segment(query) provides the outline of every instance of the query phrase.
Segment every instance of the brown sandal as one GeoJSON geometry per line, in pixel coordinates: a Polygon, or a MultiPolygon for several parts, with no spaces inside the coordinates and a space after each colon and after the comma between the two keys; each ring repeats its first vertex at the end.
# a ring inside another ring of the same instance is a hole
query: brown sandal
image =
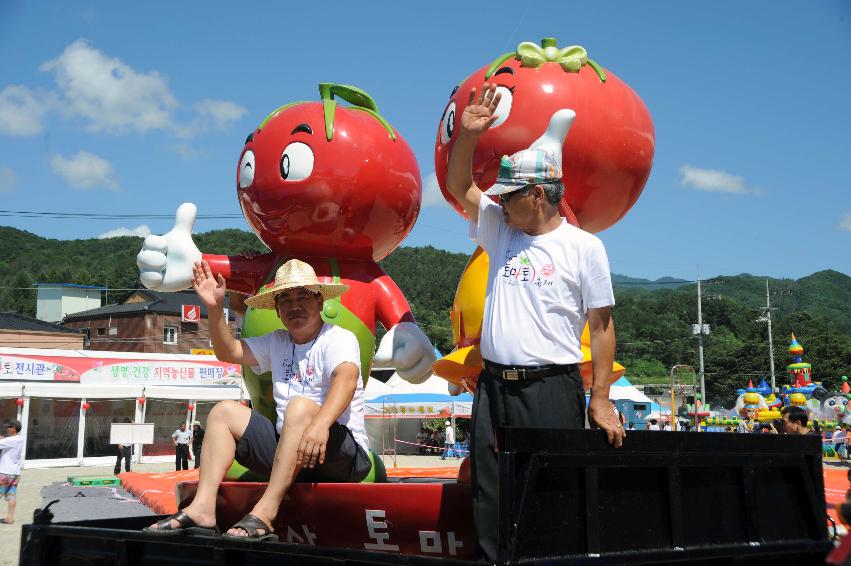
{"type": "Polygon", "coordinates": [[[156,523],[156,528],[147,527],[142,530],[147,534],[162,536],[169,536],[183,534],[201,536],[218,536],[220,533],[218,526],[214,527],[202,527],[197,525],[194,520],[182,510],[161,520],[156,523]],[[171,527],[170,520],[175,520],[179,523],[177,527],[171,527]]]}
{"type": "Polygon", "coordinates": [[[264,541],[271,542],[278,542],[278,535],[273,532],[272,528],[259,518],[251,514],[247,514],[231,528],[238,528],[244,530],[248,536],[239,536],[224,534],[221,537],[231,540],[238,540],[254,542],[264,541]],[[258,534],[259,529],[265,530],[265,534],[258,534]]]}

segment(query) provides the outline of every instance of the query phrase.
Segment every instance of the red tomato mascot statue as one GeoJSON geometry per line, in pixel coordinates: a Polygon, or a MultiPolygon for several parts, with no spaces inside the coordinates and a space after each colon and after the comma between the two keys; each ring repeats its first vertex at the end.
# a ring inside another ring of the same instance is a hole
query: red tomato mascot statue
{"type": "MultiPolygon", "coordinates": [[[[472,88],[479,88],[486,82],[496,85],[501,97],[496,113],[498,117],[489,130],[480,137],[473,158],[473,179],[483,192],[495,182],[501,157],[528,148],[545,134],[559,111],[570,110],[575,114],[561,149],[565,192],[559,207],[561,214],[570,222],[590,232],[598,232],[612,226],[626,214],[640,196],[651,170],[655,143],[653,124],[647,109],[636,93],[621,80],[589,58],[584,48],[577,46],[558,48],[554,38],[545,38],[539,45],[529,42],[521,43],[515,51],[503,55],[472,74],[453,90],[440,121],[435,147],[435,171],[443,196],[464,217],[464,210],[445,189],[448,162],[463,112],[472,88]]],[[[487,272],[487,254],[477,248],[462,276],[452,313],[456,350],[435,364],[434,372],[457,385],[472,387],[480,369],[481,359],[478,349],[487,272]]],[[[590,378],[590,363],[582,374],[586,380],[590,378]]]]}
{"type": "MultiPolygon", "coordinates": [[[[153,290],[173,292],[191,286],[192,263],[206,258],[215,274],[223,274],[229,290],[252,295],[272,280],[278,267],[292,257],[311,263],[320,281],[343,282],[351,289],[338,299],[326,301],[322,315],[327,322],[345,327],[357,336],[361,350],[362,376],[365,384],[372,364],[377,320],[387,329],[375,357],[376,363],[395,368],[401,377],[416,383],[430,376],[434,347],[414,322],[410,307],[396,283],[375,263],[395,249],[409,233],[418,216],[421,199],[421,178],[414,154],[406,142],[379,113],[374,100],[362,90],[346,85],[320,84],[321,101],[289,103],[275,110],[249,135],[241,154],[236,180],[238,200],[250,227],[272,251],[249,259],[239,256],[202,255],[190,237],[197,207],[189,202],[178,207],[175,228],[163,236],[148,236],[137,258],[143,284],[153,290]],[[350,106],[339,105],[335,98],[349,102],[350,106]]],[[[274,421],[276,417],[270,373],[258,376],[245,367],[244,378],[255,408],[274,421]]],[[[262,335],[282,326],[274,311],[248,309],[243,330],[245,336],[262,335]]]]}

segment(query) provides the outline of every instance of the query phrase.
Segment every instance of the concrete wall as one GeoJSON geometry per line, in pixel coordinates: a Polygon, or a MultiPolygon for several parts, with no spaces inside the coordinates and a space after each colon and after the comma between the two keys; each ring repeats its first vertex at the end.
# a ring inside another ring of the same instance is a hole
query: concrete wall
{"type": "Polygon", "coordinates": [[[36,318],[49,322],[60,322],[66,315],[74,313],[101,307],[101,290],[81,287],[63,286],[38,286],[36,318]]]}

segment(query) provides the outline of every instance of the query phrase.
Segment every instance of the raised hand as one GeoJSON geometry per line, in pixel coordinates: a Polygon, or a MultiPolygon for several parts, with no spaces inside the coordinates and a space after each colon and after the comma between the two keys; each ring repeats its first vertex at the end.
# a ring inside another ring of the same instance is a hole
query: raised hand
{"type": "Polygon", "coordinates": [[[498,118],[496,112],[501,96],[497,91],[496,85],[484,83],[480,93],[477,98],[477,92],[475,88],[471,89],[468,101],[461,118],[461,123],[462,133],[466,133],[474,135],[480,135],[487,131],[490,127],[498,118]]]}
{"type": "Polygon", "coordinates": [[[193,287],[207,308],[222,308],[224,304],[225,294],[227,289],[225,281],[221,274],[214,277],[207,261],[203,261],[194,263],[193,270],[193,287]]]}
{"type": "Polygon", "coordinates": [[[201,260],[202,255],[192,240],[192,230],[197,212],[197,207],[191,203],[184,203],[177,210],[174,228],[163,236],[151,235],[145,238],[142,249],[137,256],[137,264],[140,270],[140,280],[145,287],[154,290],[172,292],[186,289],[192,284],[194,263],[201,260]]]}

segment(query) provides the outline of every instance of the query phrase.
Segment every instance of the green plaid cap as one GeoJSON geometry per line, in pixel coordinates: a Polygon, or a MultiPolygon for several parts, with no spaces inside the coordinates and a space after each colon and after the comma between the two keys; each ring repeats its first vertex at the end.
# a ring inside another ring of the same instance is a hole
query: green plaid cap
{"type": "Polygon", "coordinates": [[[483,194],[494,196],[515,191],[529,184],[545,184],[561,180],[562,174],[561,164],[549,153],[541,149],[526,149],[515,153],[510,156],[502,156],[496,183],[483,194]]]}

